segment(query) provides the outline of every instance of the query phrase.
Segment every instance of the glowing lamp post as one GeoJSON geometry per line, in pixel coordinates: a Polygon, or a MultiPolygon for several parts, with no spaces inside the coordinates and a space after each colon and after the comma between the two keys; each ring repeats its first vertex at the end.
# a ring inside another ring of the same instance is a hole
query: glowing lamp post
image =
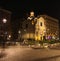
{"type": "Polygon", "coordinates": [[[4,24],[3,28],[4,26],[4,39],[3,44],[3,48],[5,48],[5,46],[6,36],[5,29],[5,25],[7,21],[6,19],[1,20],[3,21],[3,26],[4,24]]]}
{"type": "Polygon", "coordinates": [[[21,32],[19,29],[18,33],[20,34],[21,32]]]}
{"type": "Polygon", "coordinates": [[[19,29],[18,34],[18,40],[21,40],[21,31],[19,29]]]}
{"type": "Polygon", "coordinates": [[[4,33],[5,35],[5,33],[6,27],[5,29],[6,25],[5,25],[7,21],[6,19],[1,20],[3,21],[3,23],[4,33]]]}

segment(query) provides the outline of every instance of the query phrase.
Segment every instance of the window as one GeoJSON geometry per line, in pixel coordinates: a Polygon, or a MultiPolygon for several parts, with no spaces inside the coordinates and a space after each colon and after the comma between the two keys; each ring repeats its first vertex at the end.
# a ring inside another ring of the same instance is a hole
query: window
{"type": "Polygon", "coordinates": [[[42,26],[42,22],[40,22],[40,26],[42,26]]]}
{"type": "Polygon", "coordinates": [[[36,31],[36,36],[38,36],[38,31],[36,31]]]}

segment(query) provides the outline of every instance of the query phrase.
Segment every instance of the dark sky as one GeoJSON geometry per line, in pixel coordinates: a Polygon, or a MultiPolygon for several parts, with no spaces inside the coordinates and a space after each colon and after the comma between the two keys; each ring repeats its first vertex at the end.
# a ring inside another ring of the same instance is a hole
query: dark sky
{"type": "Polygon", "coordinates": [[[21,18],[26,16],[26,14],[27,14],[32,10],[37,14],[35,15],[42,14],[46,14],[55,18],[60,19],[59,16],[60,18],[60,4],[58,0],[0,0],[0,7],[4,8],[11,11],[13,16],[17,18],[21,18]]]}

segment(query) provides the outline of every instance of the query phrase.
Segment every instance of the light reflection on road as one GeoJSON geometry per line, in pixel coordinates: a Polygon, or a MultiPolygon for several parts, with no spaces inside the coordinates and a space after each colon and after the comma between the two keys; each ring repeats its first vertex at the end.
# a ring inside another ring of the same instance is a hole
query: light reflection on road
{"type": "MultiPolygon", "coordinates": [[[[0,61],[37,61],[37,60],[48,60],[49,59],[50,61],[52,61],[52,60],[57,60],[55,59],[56,57],[59,57],[60,56],[60,50],[50,50],[50,49],[33,49],[28,47],[20,47],[20,46],[10,47],[10,48],[5,49],[5,52],[7,55],[6,57],[0,59],[0,61]],[[55,58],[54,57],[55,57],[55,58]],[[52,58],[52,59],[51,58],[52,58]],[[53,59],[54,58],[54,59],[53,59]]],[[[58,60],[60,60],[59,58],[58,60]]]]}

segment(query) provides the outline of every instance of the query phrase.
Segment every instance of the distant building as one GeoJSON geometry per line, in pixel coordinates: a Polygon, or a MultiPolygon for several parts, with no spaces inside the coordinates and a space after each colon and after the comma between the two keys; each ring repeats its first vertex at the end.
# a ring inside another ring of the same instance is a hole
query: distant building
{"type": "Polygon", "coordinates": [[[3,9],[0,8],[0,36],[2,36],[6,38],[8,41],[10,37],[11,39],[11,22],[10,24],[11,16],[11,12],[7,10],[3,9]]]}
{"type": "Polygon", "coordinates": [[[49,39],[53,38],[51,39],[59,39],[59,21],[58,20],[51,17],[47,15],[40,15],[36,17],[34,16],[34,12],[31,12],[30,15],[30,17],[26,18],[28,19],[24,21],[22,25],[22,30],[20,34],[21,35],[20,38],[25,39],[29,39],[29,38],[37,40],[49,39]]]}

